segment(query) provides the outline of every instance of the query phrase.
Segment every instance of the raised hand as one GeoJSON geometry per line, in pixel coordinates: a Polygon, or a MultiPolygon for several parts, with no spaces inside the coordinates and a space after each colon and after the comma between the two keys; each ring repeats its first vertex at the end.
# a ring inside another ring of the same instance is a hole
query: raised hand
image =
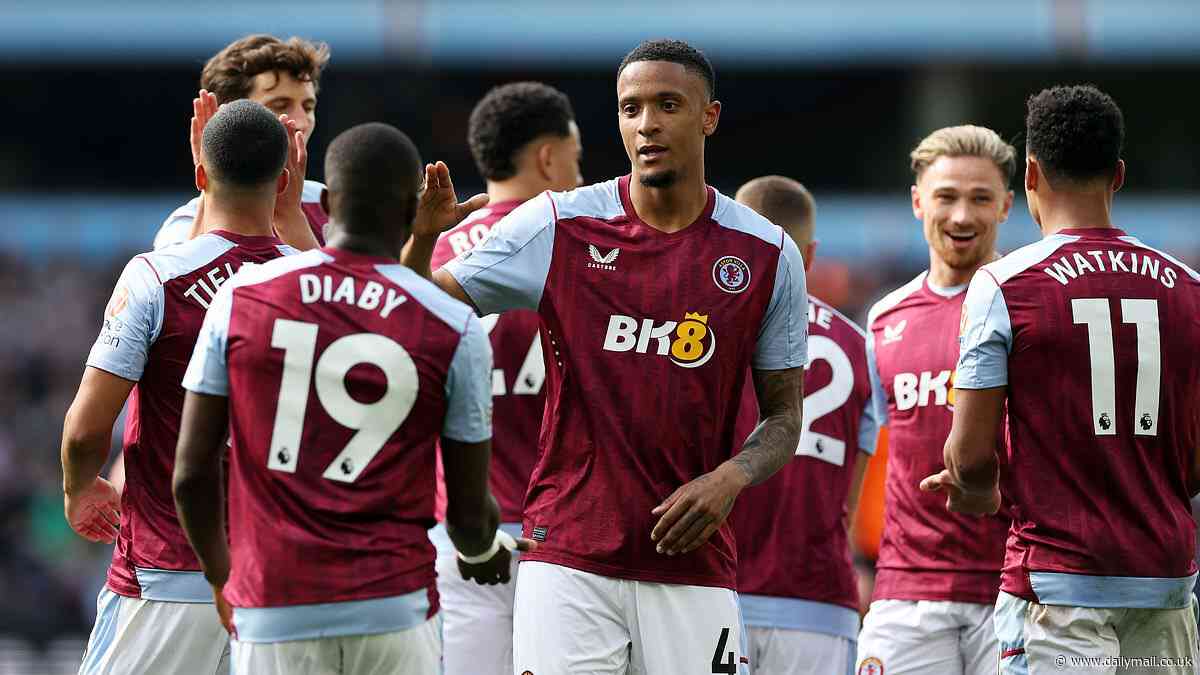
{"type": "Polygon", "coordinates": [[[439,160],[436,164],[427,164],[425,168],[425,185],[419,200],[412,230],[413,237],[434,237],[458,224],[470,214],[488,203],[487,194],[478,194],[461,203],[458,202],[447,165],[439,160]]]}
{"type": "Polygon", "coordinates": [[[120,521],[120,495],[113,485],[103,478],[97,477],[94,482],[83,490],[64,495],[64,509],[66,518],[72,529],[84,538],[92,542],[110,544],[114,542],[119,531],[120,521]]]}
{"type": "Polygon", "coordinates": [[[207,123],[216,113],[219,107],[215,95],[201,88],[197,98],[193,99],[193,115],[190,122],[190,130],[189,139],[194,167],[200,165],[203,131],[207,123]]]}
{"type": "Polygon", "coordinates": [[[305,139],[295,120],[284,114],[279,116],[279,120],[286,127],[289,143],[285,167],[288,172],[289,180],[286,190],[277,196],[272,221],[277,234],[281,240],[299,250],[315,248],[318,244],[302,208],[302,198],[308,158],[305,139]]]}
{"type": "Polygon", "coordinates": [[[279,118],[287,130],[289,142],[287,160],[285,166],[289,174],[289,183],[285,192],[279,195],[277,199],[275,212],[277,216],[287,209],[299,209],[301,204],[304,181],[306,175],[308,156],[303,132],[299,130],[297,123],[286,114],[281,114],[279,118]]]}

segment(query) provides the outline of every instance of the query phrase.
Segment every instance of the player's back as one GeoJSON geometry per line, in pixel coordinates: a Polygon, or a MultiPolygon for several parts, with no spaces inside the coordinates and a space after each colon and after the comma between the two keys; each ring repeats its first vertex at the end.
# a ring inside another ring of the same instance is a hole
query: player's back
{"type": "MultiPolygon", "coordinates": [[[[221,285],[246,263],[263,263],[294,251],[275,238],[244,236],[218,230],[164,251],[156,251],[136,256],[127,266],[107,311],[105,328],[89,356],[88,365],[137,382],[130,396],[124,439],[126,482],[122,497],[122,521],[107,584],[120,595],[172,601],[197,601],[195,587],[179,581],[184,577],[160,572],[199,571],[198,563],[177,520],[171,484],[184,395],[181,383],[208,306],[221,285]]],[[[200,584],[198,601],[208,601],[206,589],[200,584]]]]}
{"type": "MultiPolygon", "coordinates": [[[[1200,340],[1200,276],[1175,259],[1115,229],[1067,229],[984,267],[972,285],[970,307],[990,307],[985,330],[1008,335],[1009,434],[1008,467],[1002,477],[1002,493],[1015,514],[1001,588],[1011,594],[1056,605],[1053,596],[1069,595],[1070,603],[1092,606],[1083,595],[1121,595],[1116,583],[1084,583],[1077,575],[1124,577],[1179,578],[1194,574],[1195,525],[1190,514],[1195,452],[1200,445],[1200,362],[1194,355],[1200,340]]],[[[1138,593],[1179,590],[1141,580],[1138,593]]],[[[988,364],[963,360],[965,367],[984,374],[988,364]]],[[[964,335],[968,345],[979,336],[964,335]]]]}
{"type": "MultiPolygon", "coordinates": [[[[376,599],[402,601],[404,610],[422,620],[437,610],[433,553],[426,531],[434,523],[434,441],[441,433],[457,439],[453,426],[469,416],[479,425],[487,415],[486,405],[450,413],[451,394],[468,376],[486,379],[487,346],[481,334],[469,350],[467,332],[482,332],[470,309],[395,261],[331,248],[309,251],[235,279],[227,318],[209,319],[227,321],[228,390],[232,439],[229,502],[232,573],[225,594],[237,608],[287,608],[303,613],[302,605],[376,599]]],[[[238,628],[274,634],[276,622],[296,619],[269,612],[237,615],[238,628]]],[[[339,630],[362,633],[396,628],[369,611],[359,622],[339,623],[339,630]]]]}
{"type": "MultiPolygon", "coordinates": [[[[501,521],[520,524],[525,493],[538,455],[538,440],[546,397],[544,388],[545,368],[537,312],[530,310],[514,310],[484,317],[482,322],[493,348],[494,362],[492,385],[495,425],[493,437],[490,485],[501,510],[501,521]]],[[[431,268],[436,270],[450,260],[470,250],[488,236],[492,226],[523,202],[515,200],[490,204],[440,236],[432,255],[431,268]]],[[[438,518],[444,518],[445,497],[439,462],[438,493],[438,518]]]]}
{"type": "MultiPolygon", "coordinates": [[[[809,296],[809,366],[806,372],[804,429],[796,455],[800,455],[765,483],[742,492],[731,516],[738,547],[738,590],[747,624],[776,623],[785,615],[792,628],[823,631],[836,630],[831,624],[843,617],[850,640],[858,633],[857,588],[849,547],[847,527],[847,498],[852,486],[859,449],[873,452],[877,426],[866,359],[865,333],[855,324],[823,301],[809,296]],[[807,600],[850,608],[850,612],[816,616],[810,606],[804,613],[779,598],[807,600]]],[[[739,416],[737,437],[745,438],[757,423],[757,407],[753,391],[743,394],[742,412],[739,416]]]]}

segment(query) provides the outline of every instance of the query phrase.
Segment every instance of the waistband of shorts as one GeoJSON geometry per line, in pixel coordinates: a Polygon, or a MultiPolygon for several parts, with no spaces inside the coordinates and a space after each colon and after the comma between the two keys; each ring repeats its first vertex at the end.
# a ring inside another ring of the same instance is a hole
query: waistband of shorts
{"type": "Polygon", "coordinates": [[[134,571],[140,590],[139,597],[142,599],[163,602],[196,603],[213,604],[213,598],[211,586],[200,571],[182,571],[135,567],[134,571]]]}
{"type": "Polygon", "coordinates": [[[1197,579],[1197,572],[1185,577],[1171,578],[1114,576],[1097,576],[1081,574],[1030,571],[1028,575],[1031,587],[1040,604],[1098,608],[1171,609],[1182,609],[1190,606],[1192,591],[1197,579]]]}
{"type": "Polygon", "coordinates": [[[742,594],[739,598],[744,625],[751,626],[798,630],[832,635],[857,641],[860,625],[858,612],[843,606],[803,599],[760,595],[742,594]]]}
{"type": "Polygon", "coordinates": [[[401,631],[420,625],[430,618],[429,589],[419,589],[408,594],[364,600],[274,607],[236,607],[232,610],[237,641],[255,643],[269,643],[357,635],[367,635],[401,631]]]}

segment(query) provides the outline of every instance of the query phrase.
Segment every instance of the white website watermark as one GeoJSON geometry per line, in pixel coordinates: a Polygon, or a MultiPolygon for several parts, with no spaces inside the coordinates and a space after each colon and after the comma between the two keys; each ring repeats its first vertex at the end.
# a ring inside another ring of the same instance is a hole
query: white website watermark
{"type": "Polygon", "coordinates": [[[1116,656],[1094,657],[1067,656],[1059,654],[1054,660],[1055,666],[1060,670],[1080,668],[1116,668],[1121,670],[1136,669],[1143,670],[1185,668],[1191,668],[1195,666],[1193,657],[1168,657],[1154,656],[1136,657],[1116,656]]]}

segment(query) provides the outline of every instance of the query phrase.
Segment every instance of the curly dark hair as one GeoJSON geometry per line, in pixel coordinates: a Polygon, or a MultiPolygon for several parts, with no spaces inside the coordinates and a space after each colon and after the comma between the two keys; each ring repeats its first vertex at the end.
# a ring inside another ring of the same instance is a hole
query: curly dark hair
{"type": "Polygon", "coordinates": [[[200,85],[215,95],[220,104],[248,97],[252,90],[254,78],[261,73],[275,71],[287,72],[300,81],[312,81],[315,90],[319,89],[320,76],[330,57],[329,47],[324,43],[308,41],[298,37],[291,37],[286,42],[267,34],[257,34],[244,37],[228,45],[207,61],[202,71],[200,85]]]}
{"type": "Polygon", "coordinates": [[[1050,180],[1062,179],[1072,183],[1085,183],[1100,179],[1112,180],[1122,151],[1124,138],[1124,123],[1122,111],[1111,97],[1093,85],[1058,86],[1044,90],[1027,99],[1026,142],[1028,152],[1036,158],[1050,180]]]}
{"type": "Polygon", "coordinates": [[[288,135],[283,125],[273,113],[257,102],[244,99],[229,103],[220,109],[204,129],[202,139],[206,170],[220,181],[244,188],[257,187],[277,179],[284,167],[288,148],[288,135]]]}
{"type": "Polygon", "coordinates": [[[715,71],[709,59],[701,52],[684,41],[668,39],[645,40],[622,58],[617,73],[618,77],[629,64],[644,61],[665,61],[679,64],[703,78],[706,84],[707,94],[710,100],[715,96],[715,71]]]}
{"type": "Polygon", "coordinates": [[[476,104],[469,118],[468,141],[471,152],[481,175],[488,180],[498,181],[512,178],[517,172],[516,155],[529,143],[544,135],[564,137],[570,134],[569,124],[575,119],[568,96],[551,86],[538,82],[515,82],[493,88],[476,104]]]}

